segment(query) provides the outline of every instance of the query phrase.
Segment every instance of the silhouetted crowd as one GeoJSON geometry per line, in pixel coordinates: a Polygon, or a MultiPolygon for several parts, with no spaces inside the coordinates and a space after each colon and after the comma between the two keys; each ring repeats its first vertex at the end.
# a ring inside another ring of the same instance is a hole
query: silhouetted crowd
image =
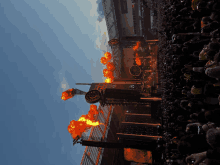
{"type": "Polygon", "coordinates": [[[158,140],[158,150],[163,150],[163,157],[165,164],[185,164],[190,163],[196,165],[203,162],[210,165],[215,165],[220,164],[220,96],[220,16],[220,0],[170,0],[169,2],[165,1],[161,4],[161,11],[163,14],[163,20],[161,28],[159,31],[160,39],[158,63],[159,65],[160,84],[162,85],[162,101],[161,106],[163,110],[162,119],[162,123],[163,139],[158,140]]]}

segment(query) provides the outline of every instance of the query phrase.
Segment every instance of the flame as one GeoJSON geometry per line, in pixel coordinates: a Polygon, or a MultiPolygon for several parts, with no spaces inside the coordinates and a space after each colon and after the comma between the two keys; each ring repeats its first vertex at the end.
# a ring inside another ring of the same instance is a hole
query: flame
{"type": "Polygon", "coordinates": [[[140,66],[141,65],[141,61],[139,57],[138,56],[135,60],[136,64],[140,66]]]}
{"type": "Polygon", "coordinates": [[[107,61],[111,60],[111,53],[107,52],[104,54],[104,55],[107,60],[107,61]]]}
{"type": "Polygon", "coordinates": [[[141,43],[139,40],[133,48],[134,52],[136,50],[140,47],[140,43],[141,43]]]}
{"type": "Polygon", "coordinates": [[[89,130],[92,126],[97,126],[101,124],[103,125],[105,124],[98,122],[100,121],[95,121],[95,117],[98,113],[97,108],[97,106],[92,104],[91,106],[90,104],[90,109],[87,115],[82,115],[79,119],[78,121],[72,120],[69,125],[67,129],[68,131],[74,139],[78,136],[81,137],[83,132],[85,132],[89,130]]]}
{"type": "MultiPolygon", "coordinates": [[[[135,53],[136,59],[135,60],[136,64],[140,66],[141,64],[141,59],[139,57],[138,53],[135,53]]],[[[135,44],[137,45],[133,47],[133,50],[136,51],[140,46],[140,42],[139,41],[135,44]]]]}
{"type": "Polygon", "coordinates": [[[115,67],[113,63],[112,62],[108,62],[107,65],[107,69],[110,71],[114,71],[115,69],[115,67]]]}
{"type": "Polygon", "coordinates": [[[74,89],[69,89],[65,91],[62,93],[61,99],[65,101],[68,99],[72,98],[74,95],[73,93],[74,89]]]}
{"type": "Polygon", "coordinates": [[[104,77],[107,77],[108,76],[108,72],[110,72],[106,69],[103,69],[103,73],[104,77]]]}
{"type": "Polygon", "coordinates": [[[114,72],[109,71],[105,73],[104,76],[105,77],[110,78],[114,78],[113,73],[114,72]]]}
{"type": "Polygon", "coordinates": [[[101,58],[100,62],[105,65],[106,65],[108,60],[107,61],[106,57],[101,57],[101,58]]]}
{"type": "Polygon", "coordinates": [[[104,116],[104,114],[103,110],[100,110],[100,114],[101,112],[104,116]]]}
{"type": "Polygon", "coordinates": [[[107,78],[105,81],[105,83],[112,83],[113,81],[113,79],[111,78],[107,78]]]}
{"type": "MultiPolygon", "coordinates": [[[[91,121],[93,120],[88,119],[85,117],[79,117],[81,118],[77,121],[81,121],[86,122],[87,127],[90,126],[96,126],[100,125],[98,121],[96,122],[91,121]]],[[[83,115],[82,114],[82,116],[83,116],[83,115]]]]}
{"type": "Polygon", "coordinates": [[[113,77],[113,72],[110,71],[106,69],[104,69],[103,72],[104,77],[113,77]]]}
{"type": "Polygon", "coordinates": [[[88,113],[88,117],[91,119],[89,120],[94,120],[94,116],[98,114],[97,107],[96,105],[91,104],[90,107],[90,111],[88,113]]]}

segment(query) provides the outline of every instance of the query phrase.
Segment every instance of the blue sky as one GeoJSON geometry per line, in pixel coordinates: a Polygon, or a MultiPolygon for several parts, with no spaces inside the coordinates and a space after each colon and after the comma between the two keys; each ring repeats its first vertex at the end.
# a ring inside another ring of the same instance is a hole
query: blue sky
{"type": "Polygon", "coordinates": [[[89,91],[89,86],[76,86],[75,83],[103,82],[102,71],[103,67],[99,61],[104,52],[111,49],[107,46],[108,36],[104,18],[100,23],[100,17],[103,17],[103,12],[99,11],[102,8],[94,0],[37,0],[33,1],[27,0],[5,0],[0,2],[0,59],[1,91],[0,114],[1,144],[0,153],[1,155],[0,164],[5,165],[11,165],[15,164],[22,165],[50,165],[59,165],[63,164],[68,165],[79,165],[85,148],[78,144],[72,147],[72,139],[67,130],[67,126],[71,120],[78,120],[82,114],[87,114],[90,105],[85,101],[84,96],[78,96],[65,102],[60,98],[63,91],[69,88],[77,88],[85,91],[89,91]]]}

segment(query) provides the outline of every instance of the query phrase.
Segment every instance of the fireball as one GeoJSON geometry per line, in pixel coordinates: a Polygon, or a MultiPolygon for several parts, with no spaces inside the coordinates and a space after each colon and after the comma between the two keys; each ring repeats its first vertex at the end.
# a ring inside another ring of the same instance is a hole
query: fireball
{"type": "Polygon", "coordinates": [[[113,72],[110,71],[106,69],[104,69],[103,72],[104,77],[108,77],[113,78],[114,76],[113,77],[113,72]]]}
{"type": "Polygon", "coordinates": [[[68,99],[72,98],[74,95],[73,93],[73,89],[69,89],[65,91],[62,93],[61,99],[65,101],[68,99]]]}
{"type": "Polygon", "coordinates": [[[90,109],[88,113],[88,117],[92,119],[93,117],[94,119],[94,116],[98,114],[97,107],[96,105],[91,104],[90,107],[90,109]]]}
{"type": "MultiPolygon", "coordinates": [[[[93,110],[94,110],[95,106],[94,104],[92,107],[92,110],[89,111],[88,115],[82,115],[79,119],[78,121],[72,120],[69,125],[67,129],[68,131],[74,139],[78,136],[81,137],[83,132],[85,132],[89,130],[92,126],[97,126],[101,124],[103,125],[103,123],[99,123],[99,121],[94,121],[94,114],[95,114],[93,110]]],[[[91,106],[90,107],[91,109],[91,106]]]]}
{"type": "Polygon", "coordinates": [[[115,69],[115,67],[113,63],[112,62],[108,62],[107,65],[107,69],[110,71],[114,71],[115,69]]]}
{"type": "Polygon", "coordinates": [[[103,73],[104,77],[107,77],[109,71],[107,69],[103,69],[103,73]]]}
{"type": "Polygon", "coordinates": [[[105,81],[105,83],[112,83],[113,81],[113,79],[111,78],[107,78],[105,81]]]}
{"type": "Polygon", "coordinates": [[[105,65],[106,65],[108,60],[107,61],[106,57],[101,57],[101,58],[100,62],[105,65]]]}
{"type": "Polygon", "coordinates": [[[136,64],[140,66],[141,65],[141,61],[139,57],[138,56],[135,60],[136,64]]]}
{"type": "Polygon", "coordinates": [[[138,49],[140,47],[140,43],[142,42],[139,41],[135,44],[137,45],[133,47],[133,49],[134,51],[138,49]]]}
{"type": "Polygon", "coordinates": [[[106,59],[107,59],[107,61],[111,60],[111,53],[107,52],[104,54],[106,59]]]}

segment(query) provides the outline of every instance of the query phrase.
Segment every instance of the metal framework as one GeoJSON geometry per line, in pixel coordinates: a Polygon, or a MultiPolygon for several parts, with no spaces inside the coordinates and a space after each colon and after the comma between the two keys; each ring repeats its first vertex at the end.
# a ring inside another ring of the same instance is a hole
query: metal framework
{"type": "MultiPolygon", "coordinates": [[[[100,141],[103,140],[105,141],[106,136],[107,137],[109,126],[111,116],[113,108],[112,106],[106,106],[101,108],[101,106],[99,106],[98,111],[99,111],[98,120],[101,122],[99,123],[104,123],[104,125],[100,125],[96,127],[93,127],[88,138],[88,140],[99,139],[100,141]]],[[[94,147],[86,146],[80,165],[99,165],[101,164],[102,154],[104,150],[104,148],[98,147],[100,148],[94,147]]]]}

